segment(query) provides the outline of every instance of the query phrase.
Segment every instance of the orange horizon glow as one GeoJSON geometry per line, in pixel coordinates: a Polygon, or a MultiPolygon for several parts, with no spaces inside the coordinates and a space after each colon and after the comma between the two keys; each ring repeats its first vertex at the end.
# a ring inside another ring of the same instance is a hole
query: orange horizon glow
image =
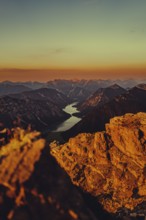
{"type": "Polygon", "coordinates": [[[81,68],[75,69],[66,69],[68,68],[60,69],[58,68],[50,69],[41,68],[43,69],[38,69],[28,68],[30,69],[24,68],[1,68],[0,71],[0,81],[10,80],[13,81],[42,81],[42,82],[50,80],[59,79],[111,79],[127,79],[131,78],[136,79],[134,78],[145,79],[146,77],[146,66],[137,67],[131,67],[129,66],[123,67],[117,66],[119,67],[111,67],[107,68],[107,67],[92,69],[85,69],[81,68]]]}

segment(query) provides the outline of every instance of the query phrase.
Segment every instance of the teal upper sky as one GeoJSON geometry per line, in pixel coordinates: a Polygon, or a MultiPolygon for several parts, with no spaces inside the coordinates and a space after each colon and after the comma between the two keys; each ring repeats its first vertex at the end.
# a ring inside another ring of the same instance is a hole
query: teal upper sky
{"type": "Polygon", "coordinates": [[[24,68],[97,68],[109,66],[127,66],[132,65],[143,66],[146,62],[146,0],[24,0],[0,0],[0,68],[7,68],[19,67],[24,68]]]}

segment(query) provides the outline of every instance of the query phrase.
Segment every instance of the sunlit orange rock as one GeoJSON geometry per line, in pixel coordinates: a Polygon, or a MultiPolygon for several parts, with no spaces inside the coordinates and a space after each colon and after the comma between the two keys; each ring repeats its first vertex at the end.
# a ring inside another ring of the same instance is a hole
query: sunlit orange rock
{"type": "Polygon", "coordinates": [[[38,132],[27,132],[22,129],[18,128],[14,131],[14,136],[7,145],[1,147],[0,152],[1,163],[0,164],[0,184],[2,184],[8,186],[12,188],[16,186],[16,184],[21,184],[27,180],[33,172],[35,163],[39,160],[41,153],[42,149],[44,148],[45,142],[42,138],[37,139],[37,137],[41,134],[38,132]]]}
{"type": "Polygon", "coordinates": [[[90,134],[86,133],[80,134],[73,138],[63,145],[60,145],[55,142],[51,143],[51,152],[58,162],[66,171],[69,175],[73,183],[94,196],[98,198],[98,200],[108,212],[115,213],[120,209],[125,208],[132,210],[138,205],[146,201],[146,113],[140,113],[136,114],[129,114],[111,119],[109,124],[106,125],[106,131],[90,134]]]}
{"type": "Polygon", "coordinates": [[[66,173],[60,167],[55,160],[50,154],[49,144],[41,137],[41,133],[35,131],[25,130],[19,128],[15,128],[12,133],[14,133],[8,144],[5,144],[0,147],[0,220],[8,219],[9,220],[29,220],[31,219],[35,220],[42,219],[59,220],[64,219],[71,220],[75,219],[82,220],[93,220],[95,219],[94,215],[88,208],[81,195],[71,182],[66,173]]]}

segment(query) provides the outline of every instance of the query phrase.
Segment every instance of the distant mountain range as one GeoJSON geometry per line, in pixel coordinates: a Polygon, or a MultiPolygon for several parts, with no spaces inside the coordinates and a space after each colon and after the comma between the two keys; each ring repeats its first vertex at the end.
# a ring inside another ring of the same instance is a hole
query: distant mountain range
{"type": "Polygon", "coordinates": [[[2,96],[10,94],[20,93],[26,91],[30,91],[32,90],[28,87],[24,85],[18,85],[8,84],[4,84],[0,83],[0,96],[2,96]]]}
{"type": "Polygon", "coordinates": [[[45,85],[47,84],[45,83],[35,81],[31,82],[33,81],[19,82],[5,81],[4,81],[0,83],[0,85],[22,85],[30,88],[31,89],[35,89],[33,90],[41,88],[45,85]]]}
{"type": "Polygon", "coordinates": [[[125,89],[128,89],[133,87],[140,83],[142,83],[146,82],[146,80],[144,81],[129,79],[131,80],[56,80],[50,81],[47,83],[47,87],[56,89],[68,95],[68,97],[72,98],[79,102],[81,102],[85,100],[91,95],[99,89],[104,88],[106,88],[115,84],[117,84],[121,87],[125,89]]]}
{"type": "MultiPolygon", "coordinates": [[[[63,93],[70,98],[74,99],[76,101],[80,102],[86,100],[86,99],[100,88],[105,88],[110,86],[114,84],[117,84],[122,87],[126,89],[132,88],[133,87],[137,85],[137,84],[146,83],[146,79],[140,80],[128,79],[130,80],[104,80],[100,79],[96,80],[67,80],[57,79],[59,80],[54,80],[46,82],[30,82],[32,81],[24,82],[17,82],[5,81],[0,83],[0,89],[2,85],[3,86],[24,86],[30,89],[34,90],[42,88],[50,88],[55,89],[63,93]]],[[[4,95],[26,91],[27,90],[19,91],[15,90],[17,89],[13,89],[16,91],[6,91],[6,93],[3,92],[2,96],[3,95],[4,95]]]]}

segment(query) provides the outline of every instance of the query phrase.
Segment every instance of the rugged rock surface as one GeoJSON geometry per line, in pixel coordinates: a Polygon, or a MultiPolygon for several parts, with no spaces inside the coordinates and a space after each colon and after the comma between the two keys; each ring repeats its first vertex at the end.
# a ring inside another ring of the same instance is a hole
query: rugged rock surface
{"type": "Polygon", "coordinates": [[[80,134],[73,138],[63,145],[54,142],[51,145],[51,152],[58,162],[65,170],[69,175],[73,183],[92,195],[101,203],[105,210],[111,213],[116,213],[121,210],[124,214],[124,210],[133,210],[140,204],[146,203],[146,113],[140,113],[136,114],[129,114],[111,119],[109,124],[106,124],[106,130],[102,132],[98,132],[93,134],[87,133],[80,134]]]}
{"type": "Polygon", "coordinates": [[[49,153],[49,147],[41,137],[39,132],[28,132],[18,128],[14,132],[14,136],[7,145],[2,146],[0,149],[0,220],[6,220],[10,219],[15,220],[49,220],[72,220],[76,219],[81,220],[94,220],[96,219],[93,213],[87,207],[80,193],[73,185],[70,181],[67,175],[59,166],[49,153]]]}

